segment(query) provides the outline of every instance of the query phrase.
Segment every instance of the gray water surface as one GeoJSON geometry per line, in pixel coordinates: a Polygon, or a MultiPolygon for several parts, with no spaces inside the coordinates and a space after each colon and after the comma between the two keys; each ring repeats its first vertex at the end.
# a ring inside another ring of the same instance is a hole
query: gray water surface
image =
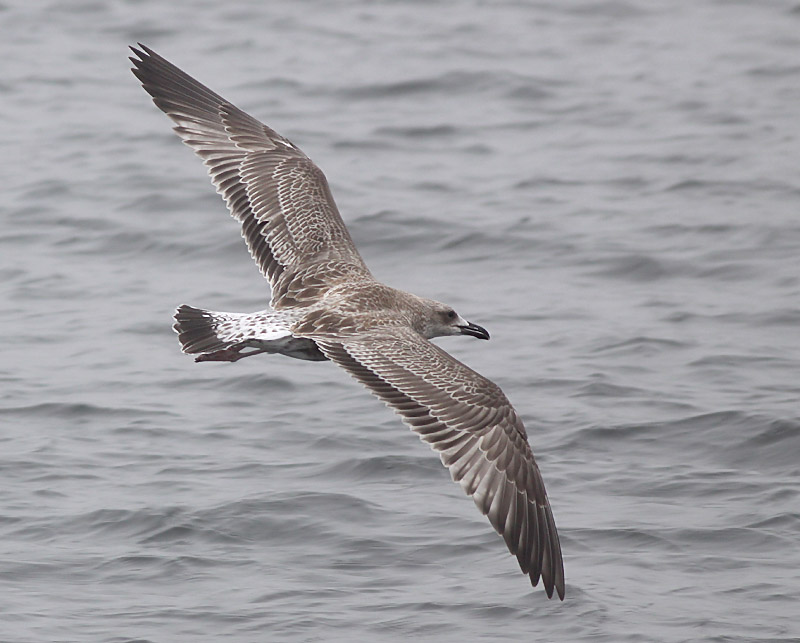
{"type": "Polygon", "coordinates": [[[0,133],[3,192],[0,246],[0,640],[15,643],[51,641],[561,641],[800,641],[800,6],[795,2],[369,2],[51,1],[2,4],[0,133]],[[350,231],[375,275],[392,285],[447,302],[492,333],[491,343],[445,337],[439,344],[502,386],[526,423],[560,529],[567,579],[566,602],[549,601],[522,576],[501,541],[426,446],[336,366],[264,356],[232,364],[195,364],[180,352],[169,318],[181,302],[234,312],[262,309],[270,294],[198,160],[181,144],[128,69],[126,46],[142,41],[295,142],[324,169],[350,231]]]}

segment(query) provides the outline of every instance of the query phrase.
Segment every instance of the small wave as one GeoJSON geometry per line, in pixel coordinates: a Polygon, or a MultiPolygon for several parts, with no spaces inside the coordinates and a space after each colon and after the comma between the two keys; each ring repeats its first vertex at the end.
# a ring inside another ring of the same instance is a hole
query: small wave
{"type": "Polygon", "coordinates": [[[754,194],[765,192],[770,193],[782,193],[796,195],[799,191],[797,186],[789,183],[764,180],[733,180],[729,181],[713,180],[685,179],[671,184],[664,188],[664,192],[694,192],[701,191],[712,196],[722,196],[727,197],[738,196],[749,198],[754,194]]]}
{"type": "Polygon", "coordinates": [[[81,402],[45,402],[37,404],[13,407],[0,408],[0,416],[13,417],[22,419],[34,417],[41,418],[55,418],[73,420],[78,420],[93,417],[116,418],[140,418],[144,416],[159,416],[164,414],[160,411],[149,411],[139,408],[115,407],[102,406],[81,402]]]}
{"type": "Polygon", "coordinates": [[[438,480],[446,476],[446,472],[442,467],[438,459],[430,454],[426,453],[421,456],[416,456],[385,454],[368,457],[342,459],[316,468],[311,476],[324,479],[340,479],[350,481],[378,481],[395,480],[399,478],[406,478],[438,480]]]}
{"type": "Polygon", "coordinates": [[[451,125],[445,124],[425,126],[385,127],[380,127],[373,131],[375,135],[385,135],[404,138],[426,138],[424,139],[451,137],[460,133],[459,129],[451,125]]]}
{"type": "MultiPolygon", "coordinates": [[[[619,443],[628,453],[642,448],[652,455],[658,452],[668,459],[680,454],[692,454],[691,458],[741,470],[759,471],[800,471],[800,463],[796,455],[800,450],[800,421],[796,418],[778,418],[735,411],[719,411],[684,417],[673,421],[588,427],[575,432],[566,448],[585,449],[590,445],[607,450],[619,443]],[[659,445],[654,452],[654,442],[659,445]]],[[[630,390],[624,389],[619,394],[632,394],[630,390]]],[[[682,484],[680,479],[672,479],[676,485],[682,484]]],[[[679,459],[685,462],[686,456],[680,455],[679,459]]]]}
{"type": "Polygon", "coordinates": [[[677,262],[657,259],[651,256],[639,254],[633,254],[603,259],[595,259],[591,261],[592,265],[603,264],[607,266],[599,270],[592,270],[590,274],[600,276],[618,278],[626,281],[639,282],[650,282],[677,277],[685,273],[685,267],[677,262]]]}
{"type": "Polygon", "coordinates": [[[375,83],[367,85],[353,86],[338,90],[339,95],[346,99],[393,98],[427,94],[437,94],[456,95],[495,92],[512,99],[528,101],[540,101],[552,97],[551,88],[562,83],[562,81],[537,78],[509,71],[488,70],[482,71],[469,71],[457,70],[444,72],[436,76],[421,77],[386,83],[375,83]]]}
{"type": "Polygon", "coordinates": [[[619,342],[613,342],[608,344],[604,344],[593,349],[593,353],[611,353],[617,355],[653,355],[666,350],[673,350],[686,348],[690,346],[689,343],[672,339],[643,336],[638,336],[619,342]]]}

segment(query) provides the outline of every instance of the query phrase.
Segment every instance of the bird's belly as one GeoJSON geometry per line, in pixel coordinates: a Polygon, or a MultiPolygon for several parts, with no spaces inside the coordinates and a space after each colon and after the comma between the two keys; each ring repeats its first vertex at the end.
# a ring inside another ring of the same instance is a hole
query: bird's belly
{"type": "Polygon", "coordinates": [[[313,340],[306,338],[299,338],[288,334],[278,338],[269,340],[259,339],[251,339],[246,341],[247,346],[259,349],[269,353],[276,353],[299,359],[311,361],[327,361],[327,359],[319,349],[313,340]]]}

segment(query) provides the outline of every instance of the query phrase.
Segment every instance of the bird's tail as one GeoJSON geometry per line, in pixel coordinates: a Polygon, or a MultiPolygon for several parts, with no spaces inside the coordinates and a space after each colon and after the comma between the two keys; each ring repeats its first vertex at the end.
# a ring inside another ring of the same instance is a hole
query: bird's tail
{"type": "Polygon", "coordinates": [[[206,353],[225,349],[237,342],[231,338],[221,337],[217,332],[221,322],[227,320],[227,314],[205,310],[182,304],[176,311],[174,316],[175,322],[173,328],[177,332],[182,351],[189,354],[206,353]]]}
{"type": "Polygon", "coordinates": [[[262,349],[264,343],[277,342],[269,352],[281,352],[286,347],[279,343],[292,337],[291,328],[297,317],[297,313],[293,311],[279,311],[267,310],[251,313],[236,313],[212,311],[201,309],[182,304],[176,311],[174,329],[177,333],[183,352],[190,354],[208,354],[233,348],[241,348],[246,344],[253,347],[257,342],[262,349]]]}

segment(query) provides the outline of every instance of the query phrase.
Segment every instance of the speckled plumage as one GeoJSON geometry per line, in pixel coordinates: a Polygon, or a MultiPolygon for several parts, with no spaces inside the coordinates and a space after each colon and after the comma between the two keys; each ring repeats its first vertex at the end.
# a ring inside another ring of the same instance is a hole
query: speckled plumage
{"type": "Polygon", "coordinates": [[[449,306],[380,284],[372,276],[358,252],[338,212],[323,173],[297,146],[223,99],[148,48],[134,50],[133,71],[157,106],[176,123],[175,132],[202,158],[217,189],[241,226],[247,247],[273,290],[269,309],[255,313],[220,313],[182,305],[177,311],[175,327],[184,352],[197,355],[197,361],[233,361],[260,353],[278,353],[311,361],[329,359],[343,368],[399,414],[405,423],[438,452],[443,463],[501,535],[534,586],[541,578],[548,596],[564,597],[564,572],[558,536],[547,495],[521,420],[499,387],[427,340],[435,336],[467,334],[488,340],[488,332],[458,316],[449,306]]]}

